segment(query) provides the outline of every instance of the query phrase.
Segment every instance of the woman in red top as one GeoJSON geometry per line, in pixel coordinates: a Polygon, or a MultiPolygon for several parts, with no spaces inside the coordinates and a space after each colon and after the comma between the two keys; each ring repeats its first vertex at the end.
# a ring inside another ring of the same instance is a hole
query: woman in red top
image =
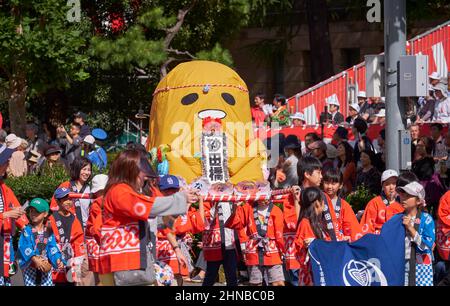
{"type": "MultiPolygon", "coordinates": [[[[145,168],[148,162],[138,150],[124,150],[114,161],[110,169],[102,209],[102,217],[103,221],[100,236],[100,248],[99,252],[100,264],[100,281],[105,285],[114,285],[113,272],[146,269],[148,261],[150,240],[147,220],[151,215],[152,209],[160,211],[163,204],[155,205],[155,197],[146,196],[140,193],[149,174],[145,168]]],[[[192,192],[182,192],[171,197],[164,197],[169,199],[168,205],[172,207],[174,214],[186,213],[188,203],[195,203],[198,197],[192,192]],[[178,197],[182,199],[177,201],[178,197]]]]}
{"type": "Polygon", "coordinates": [[[298,260],[300,264],[298,284],[300,286],[313,286],[311,269],[310,267],[308,253],[308,248],[311,242],[315,239],[319,239],[331,241],[331,238],[324,219],[323,214],[325,204],[324,203],[321,190],[316,187],[307,187],[301,194],[301,207],[299,219],[299,223],[296,235],[295,243],[297,248],[297,252],[298,260]]]}
{"type": "Polygon", "coordinates": [[[3,181],[11,156],[15,149],[8,148],[4,145],[0,147],[0,286],[4,286],[11,285],[9,272],[10,270],[10,264],[14,259],[14,255],[12,247],[12,236],[15,232],[15,225],[20,229],[24,228],[28,223],[25,213],[13,192],[3,181]]]}

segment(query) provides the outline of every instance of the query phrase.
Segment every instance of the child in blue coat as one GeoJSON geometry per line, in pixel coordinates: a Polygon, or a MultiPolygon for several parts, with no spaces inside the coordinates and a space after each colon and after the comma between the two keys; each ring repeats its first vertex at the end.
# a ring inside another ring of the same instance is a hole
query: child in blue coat
{"type": "Polygon", "coordinates": [[[20,237],[18,247],[18,261],[23,274],[25,286],[53,286],[52,277],[52,267],[62,269],[66,266],[63,261],[62,256],[50,227],[46,226],[47,219],[49,214],[49,205],[44,199],[36,198],[31,201],[27,210],[27,215],[31,223],[25,227],[20,237]]]}
{"type": "Polygon", "coordinates": [[[411,182],[405,186],[396,188],[396,190],[400,197],[400,201],[405,210],[404,214],[396,214],[395,218],[402,218],[406,230],[405,245],[405,285],[410,286],[433,286],[433,270],[432,266],[433,260],[433,247],[435,240],[435,225],[433,219],[430,214],[421,210],[424,205],[425,191],[422,185],[417,182],[411,182]]]}

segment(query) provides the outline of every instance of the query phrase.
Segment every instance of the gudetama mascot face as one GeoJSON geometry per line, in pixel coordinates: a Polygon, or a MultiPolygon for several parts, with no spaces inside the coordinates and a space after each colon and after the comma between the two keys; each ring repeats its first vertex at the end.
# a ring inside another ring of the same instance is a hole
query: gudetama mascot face
{"type": "Polygon", "coordinates": [[[227,158],[230,181],[234,184],[245,180],[261,181],[263,177],[261,167],[261,153],[264,148],[261,142],[253,137],[248,90],[246,85],[236,72],[224,65],[215,62],[205,61],[191,61],[177,66],[159,83],[154,93],[151,110],[150,125],[149,147],[153,148],[162,145],[169,145],[170,149],[166,156],[169,163],[169,174],[181,176],[189,183],[202,175],[200,139],[202,131],[202,120],[208,117],[221,119],[222,129],[226,134],[227,140],[227,158]]]}

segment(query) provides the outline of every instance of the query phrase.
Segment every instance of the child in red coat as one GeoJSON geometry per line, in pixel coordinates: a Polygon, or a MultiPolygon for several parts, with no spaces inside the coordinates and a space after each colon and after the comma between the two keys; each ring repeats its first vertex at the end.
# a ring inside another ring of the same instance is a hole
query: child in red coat
{"type": "Polygon", "coordinates": [[[235,206],[234,211],[226,223],[226,227],[238,230],[245,228],[248,239],[245,249],[245,261],[249,271],[250,285],[262,285],[264,276],[267,275],[267,283],[274,286],[284,286],[284,277],[281,256],[284,250],[283,231],[284,223],[282,210],[269,201],[259,201],[251,204],[246,203],[242,205],[235,206]]]}
{"type": "Polygon", "coordinates": [[[315,239],[320,239],[330,241],[331,237],[330,232],[333,229],[327,229],[326,225],[326,221],[323,214],[325,206],[321,190],[316,187],[307,187],[301,194],[301,207],[299,219],[299,225],[297,230],[295,242],[297,249],[298,262],[300,263],[298,285],[301,286],[313,286],[311,269],[310,267],[308,253],[308,248],[311,242],[315,239]]]}
{"type": "MultiPolygon", "coordinates": [[[[341,231],[345,238],[351,241],[354,241],[362,237],[362,230],[360,225],[351,206],[345,200],[338,196],[339,191],[343,188],[343,175],[338,170],[334,169],[328,169],[323,176],[323,186],[324,192],[328,195],[331,200],[341,231]]],[[[325,203],[329,200],[326,198],[325,203]]]]}
{"type": "Polygon", "coordinates": [[[67,265],[64,269],[53,270],[52,275],[53,282],[57,285],[75,285],[81,273],[81,266],[85,254],[84,237],[82,226],[80,222],[71,211],[74,202],[69,197],[70,189],[62,187],[57,189],[54,194],[59,209],[48,218],[57,243],[61,251],[63,258],[67,265]]]}
{"type": "Polygon", "coordinates": [[[360,224],[361,224],[363,233],[370,233],[379,234],[384,223],[388,221],[393,215],[404,211],[404,209],[397,199],[396,189],[397,185],[398,173],[394,170],[387,170],[383,172],[381,179],[382,189],[381,195],[374,198],[368,203],[364,211],[360,224]]]}

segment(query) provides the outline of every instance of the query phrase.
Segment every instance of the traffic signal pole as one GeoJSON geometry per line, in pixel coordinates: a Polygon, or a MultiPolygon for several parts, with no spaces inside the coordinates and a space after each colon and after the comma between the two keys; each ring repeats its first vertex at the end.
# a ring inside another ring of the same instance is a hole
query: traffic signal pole
{"type": "Polygon", "coordinates": [[[385,85],[386,107],[386,129],[385,152],[386,169],[400,170],[400,142],[399,131],[404,130],[406,126],[406,118],[405,105],[400,97],[399,84],[399,62],[400,56],[406,55],[406,0],[384,0],[384,7],[385,65],[385,85]]]}

